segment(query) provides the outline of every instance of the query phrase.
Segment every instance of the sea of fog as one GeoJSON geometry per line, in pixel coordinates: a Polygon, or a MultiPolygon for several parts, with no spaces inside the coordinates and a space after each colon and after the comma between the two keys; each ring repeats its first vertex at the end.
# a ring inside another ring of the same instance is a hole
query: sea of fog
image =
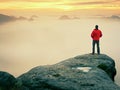
{"type": "Polygon", "coordinates": [[[120,21],[108,20],[103,19],[99,20],[95,19],[80,19],[72,20],[74,19],[68,20],[60,20],[56,18],[51,18],[49,19],[45,18],[41,18],[33,21],[19,21],[11,22],[3,24],[0,25],[0,70],[2,71],[6,71],[12,74],[17,77],[18,76],[28,71],[32,68],[41,65],[49,65],[54,64],[66,59],[79,55],[91,53],[91,42],[92,40],[90,36],[91,32],[94,28],[95,25],[97,24],[102,31],[103,32],[103,36],[100,41],[101,53],[106,54],[113,58],[115,60],[116,64],[117,71],[116,82],[119,86],[120,84],[120,54],[119,56],[120,50],[120,41],[119,43],[120,35],[120,21]]]}

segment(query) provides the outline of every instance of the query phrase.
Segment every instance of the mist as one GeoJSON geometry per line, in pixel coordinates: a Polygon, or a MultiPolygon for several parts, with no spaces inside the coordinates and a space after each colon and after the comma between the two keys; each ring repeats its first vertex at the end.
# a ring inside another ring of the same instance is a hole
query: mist
{"type": "Polygon", "coordinates": [[[101,29],[103,33],[103,36],[100,41],[101,53],[108,55],[114,59],[116,63],[117,72],[116,81],[117,84],[120,85],[120,65],[119,67],[120,61],[119,62],[120,57],[119,53],[120,47],[120,43],[118,40],[120,37],[120,29],[119,25],[120,21],[107,20],[101,19],[90,19],[60,20],[57,18],[41,18],[34,21],[17,21],[9,23],[3,24],[5,25],[0,25],[0,70],[2,71],[6,71],[12,74],[17,77],[18,76],[30,70],[31,68],[42,65],[49,65],[54,64],[69,58],[79,55],[91,53],[91,46],[92,40],[90,36],[90,35],[96,24],[99,25],[99,29],[101,29]]]}

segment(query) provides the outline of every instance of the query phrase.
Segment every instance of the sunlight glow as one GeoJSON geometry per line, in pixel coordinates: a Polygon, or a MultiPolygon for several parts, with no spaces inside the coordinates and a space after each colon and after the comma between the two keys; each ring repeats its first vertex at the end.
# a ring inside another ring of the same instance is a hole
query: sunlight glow
{"type": "Polygon", "coordinates": [[[64,10],[77,9],[75,8],[80,9],[85,9],[98,8],[100,7],[113,9],[120,8],[120,7],[119,3],[107,3],[109,4],[105,3],[105,4],[103,3],[99,4],[94,0],[94,2],[86,2],[89,0],[85,1],[81,0],[78,2],[79,1],[64,0],[60,2],[34,2],[20,1],[3,2],[0,2],[0,7],[1,5],[0,9],[28,9],[43,8],[59,8],[64,10]]]}
{"type": "Polygon", "coordinates": [[[111,10],[114,11],[115,9],[117,13],[118,12],[120,11],[120,1],[116,0],[117,1],[109,0],[110,1],[104,0],[99,1],[93,0],[78,0],[80,1],[76,0],[75,1],[71,0],[57,0],[59,1],[55,0],[49,1],[50,0],[43,1],[45,0],[41,1],[35,1],[31,0],[29,1],[27,0],[15,1],[14,0],[9,2],[5,1],[7,2],[3,1],[5,2],[0,2],[0,10],[17,10],[15,11],[22,10],[26,11],[29,10],[35,10],[42,11],[44,10],[49,11],[47,10],[51,11],[49,10],[55,11],[59,11],[59,10],[64,12],[66,11],[70,11],[83,10],[81,11],[88,10],[88,11],[91,10],[98,11],[99,9],[104,10],[106,10],[108,13],[110,9],[111,10]]]}

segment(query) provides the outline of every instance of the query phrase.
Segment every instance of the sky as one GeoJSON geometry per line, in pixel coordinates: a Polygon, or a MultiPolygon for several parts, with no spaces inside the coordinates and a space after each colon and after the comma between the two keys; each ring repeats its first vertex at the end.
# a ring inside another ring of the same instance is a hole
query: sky
{"type": "Polygon", "coordinates": [[[49,65],[54,64],[71,57],[83,54],[90,53],[91,51],[91,39],[90,34],[96,24],[98,24],[100,28],[103,32],[103,37],[101,40],[101,52],[111,56],[115,60],[118,73],[116,80],[118,81],[116,81],[120,86],[120,63],[119,58],[120,60],[119,51],[120,47],[120,42],[117,41],[120,36],[120,29],[119,25],[120,21],[120,0],[0,0],[0,70],[3,70],[9,72],[14,75],[18,76],[29,70],[34,67],[41,65],[49,65]]]}
{"type": "Polygon", "coordinates": [[[84,16],[97,15],[109,16],[110,15],[120,15],[120,0],[0,0],[0,12],[6,14],[12,15],[16,15],[20,16],[18,15],[28,16],[33,14],[34,13],[40,14],[43,15],[57,15],[62,13],[67,14],[80,15],[84,16]]]}

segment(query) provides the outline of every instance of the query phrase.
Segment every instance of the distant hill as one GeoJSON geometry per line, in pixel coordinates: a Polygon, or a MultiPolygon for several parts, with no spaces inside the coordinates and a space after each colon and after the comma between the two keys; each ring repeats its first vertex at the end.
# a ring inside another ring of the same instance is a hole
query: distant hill
{"type": "Polygon", "coordinates": [[[79,17],[71,17],[67,15],[62,15],[64,16],[60,16],[59,19],[62,20],[69,20],[80,19],[79,17]]]}

